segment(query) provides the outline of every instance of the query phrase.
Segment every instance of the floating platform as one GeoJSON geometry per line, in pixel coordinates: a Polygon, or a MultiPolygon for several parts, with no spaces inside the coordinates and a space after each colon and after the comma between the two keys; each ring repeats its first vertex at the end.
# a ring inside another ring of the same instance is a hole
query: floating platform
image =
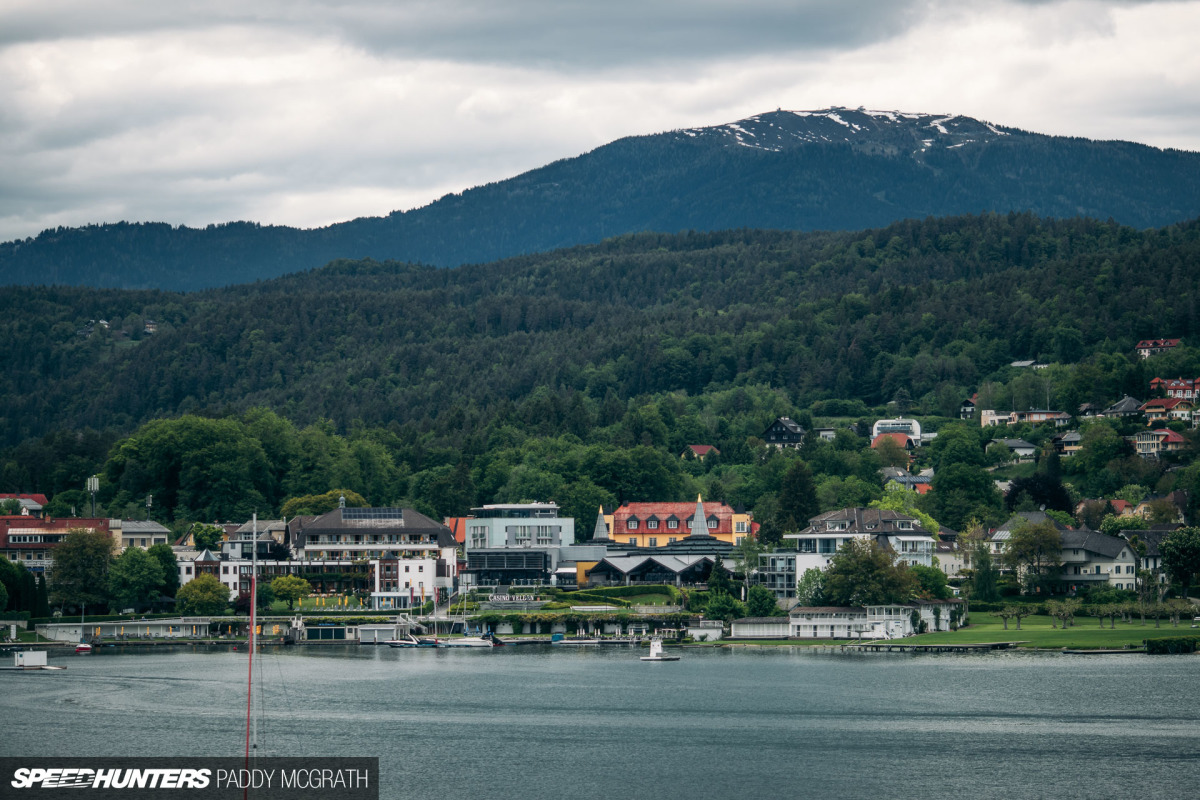
{"type": "Polygon", "coordinates": [[[877,641],[848,644],[837,646],[841,650],[854,650],[868,652],[933,653],[954,653],[987,652],[999,650],[1007,650],[1029,642],[1023,641],[978,643],[944,644],[928,644],[910,643],[894,640],[877,641]]]}

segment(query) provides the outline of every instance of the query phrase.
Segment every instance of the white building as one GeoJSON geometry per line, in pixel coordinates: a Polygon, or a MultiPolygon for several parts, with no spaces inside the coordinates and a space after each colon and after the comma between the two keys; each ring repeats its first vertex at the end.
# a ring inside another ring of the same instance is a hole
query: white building
{"type": "Polygon", "coordinates": [[[494,504],[473,508],[471,517],[466,520],[466,550],[477,549],[513,547],[554,547],[575,544],[574,518],[559,516],[559,507],[553,503],[528,503],[524,504],[494,504]]]}
{"type": "Polygon", "coordinates": [[[893,552],[897,562],[931,567],[935,542],[932,536],[921,528],[919,520],[913,516],[885,509],[847,508],[825,513],[811,519],[809,527],[796,534],[787,534],[783,538],[797,541],[796,575],[801,577],[808,568],[825,569],[833,555],[848,541],[854,538],[872,540],[893,552]]]}
{"type": "Polygon", "coordinates": [[[925,632],[948,631],[957,620],[953,618],[962,605],[959,600],[917,601],[907,604],[873,605],[864,608],[850,607],[797,607],[790,610],[789,617],[790,638],[869,639],[883,639],[900,638],[920,632],[924,622],[925,632]]]}
{"type": "Polygon", "coordinates": [[[872,441],[882,434],[899,433],[906,435],[919,447],[922,443],[922,435],[920,423],[916,419],[898,418],[892,419],[881,419],[873,424],[871,437],[872,441]]]}

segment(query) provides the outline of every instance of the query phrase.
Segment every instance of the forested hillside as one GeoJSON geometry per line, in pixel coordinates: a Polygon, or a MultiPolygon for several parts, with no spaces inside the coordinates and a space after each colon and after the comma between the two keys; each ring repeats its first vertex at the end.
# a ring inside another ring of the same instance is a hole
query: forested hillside
{"type": "MultiPolygon", "coordinates": [[[[0,296],[0,334],[8,344],[0,374],[5,450],[0,453],[0,491],[43,491],[55,496],[57,514],[83,504],[82,479],[102,472],[101,504],[114,513],[129,513],[150,493],[164,521],[276,513],[288,498],[348,488],[374,503],[408,502],[435,515],[461,513],[477,502],[555,499],[583,520],[602,502],[704,496],[745,505],[780,525],[790,524],[785,480],[799,456],[764,451],[760,435],[777,415],[846,427],[832,444],[811,441],[800,454],[822,508],[866,503],[881,496],[878,468],[896,455],[869,450],[863,433],[878,416],[905,411],[944,433],[922,458],[927,465],[969,464],[971,484],[951,489],[952,469],[927,502],[946,525],[1001,518],[1005,510],[981,467],[991,437],[1016,434],[1042,446],[1053,430],[956,428],[949,423],[963,399],[978,391],[980,406],[1002,410],[1047,406],[1075,411],[1081,402],[1110,403],[1127,393],[1145,399],[1150,378],[1200,375],[1197,305],[1200,222],[1144,232],[1089,220],[1052,221],[1014,214],[905,222],[869,232],[808,234],[758,231],[624,237],[587,247],[450,270],[391,263],[345,261],[273,281],[194,294],[31,287],[0,296]],[[1144,362],[1132,350],[1139,338],[1184,337],[1184,347],[1144,362]],[[679,457],[688,444],[714,444],[722,453],[701,463],[679,457]],[[1009,365],[1020,358],[1049,363],[1037,371],[1009,365]]],[[[1092,426],[1083,453],[1062,467],[1076,495],[1095,497],[1131,486],[1162,491],[1200,480],[1196,470],[1170,472],[1181,459],[1139,460],[1121,437],[1134,429],[1092,426]]]]}
{"type": "Polygon", "coordinates": [[[308,230],[241,222],[196,229],[157,223],[116,223],[50,230],[30,239],[0,244],[0,284],[54,284],[187,290],[243,283],[318,267],[336,258],[394,260],[448,267],[579,245],[633,232],[714,231],[744,227],[790,230],[858,230],[899,220],[989,211],[1029,211],[1041,216],[1110,219],[1138,228],[1175,223],[1200,215],[1200,154],[1158,149],[1129,143],[1046,136],[991,126],[968,118],[841,110],[812,113],[774,112],[728,125],[628,138],[512,178],[445,197],[425,207],[308,230]]]}

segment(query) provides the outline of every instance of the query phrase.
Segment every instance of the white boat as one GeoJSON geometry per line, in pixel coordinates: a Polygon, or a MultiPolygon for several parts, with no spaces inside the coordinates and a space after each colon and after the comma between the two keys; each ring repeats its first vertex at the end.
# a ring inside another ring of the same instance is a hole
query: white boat
{"type": "Polygon", "coordinates": [[[79,654],[87,653],[91,653],[93,651],[93,647],[91,644],[84,642],[79,642],[75,648],[75,652],[79,654]]]}
{"type": "Polygon", "coordinates": [[[553,634],[551,644],[556,645],[574,645],[578,646],[591,645],[598,645],[602,642],[599,638],[591,637],[565,637],[560,634],[553,634]]]}
{"type": "Polygon", "coordinates": [[[476,636],[462,636],[464,637],[453,638],[437,639],[437,648],[482,647],[490,648],[495,645],[491,640],[476,636]]]}
{"type": "Polygon", "coordinates": [[[653,638],[650,642],[650,655],[640,657],[641,661],[677,661],[681,658],[676,655],[665,655],[663,651],[663,645],[661,639],[653,638]]]}
{"type": "Polygon", "coordinates": [[[385,641],[385,644],[391,647],[398,648],[430,647],[435,645],[425,643],[410,635],[406,638],[385,641]]]}

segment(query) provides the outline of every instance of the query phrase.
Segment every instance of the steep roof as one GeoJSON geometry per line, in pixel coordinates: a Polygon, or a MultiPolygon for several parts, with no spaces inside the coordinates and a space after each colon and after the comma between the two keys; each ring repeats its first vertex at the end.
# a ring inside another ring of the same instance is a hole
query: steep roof
{"type": "Polygon", "coordinates": [[[1122,538],[1084,529],[1085,530],[1066,530],[1061,533],[1062,549],[1079,549],[1111,558],[1117,557],[1123,549],[1129,544],[1122,538]]]}

